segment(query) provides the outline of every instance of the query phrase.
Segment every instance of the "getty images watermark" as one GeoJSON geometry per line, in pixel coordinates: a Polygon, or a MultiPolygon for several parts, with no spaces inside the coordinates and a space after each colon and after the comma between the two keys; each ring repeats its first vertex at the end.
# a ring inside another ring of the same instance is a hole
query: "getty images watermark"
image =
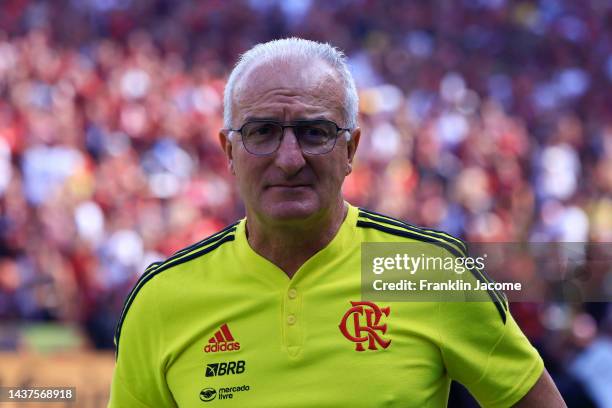
{"type": "Polygon", "coordinates": [[[467,245],[460,241],[439,240],[433,243],[362,243],[361,269],[362,273],[362,300],[397,301],[489,301],[493,292],[504,293],[510,301],[538,301],[554,299],[566,301],[610,301],[612,297],[612,243],[480,243],[467,245]]]}

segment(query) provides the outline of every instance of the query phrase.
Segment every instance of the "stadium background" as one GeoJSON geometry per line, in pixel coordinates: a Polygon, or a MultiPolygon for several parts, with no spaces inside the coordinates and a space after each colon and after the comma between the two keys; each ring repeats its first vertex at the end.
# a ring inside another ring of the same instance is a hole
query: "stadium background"
{"type": "MultiPolygon", "coordinates": [[[[80,407],[105,406],[113,363],[112,335],[125,295],[146,266],[242,217],[243,211],[216,139],[222,124],[222,92],[227,74],[239,54],[258,42],[295,35],[331,43],[345,50],[360,90],[363,137],[354,171],[344,185],[348,201],[419,224],[445,230],[469,241],[494,242],[538,241],[611,242],[612,234],[612,5],[607,0],[567,1],[560,0],[370,1],[284,1],[4,0],[0,2],[0,385],[77,385],[80,407]]],[[[543,295],[542,301],[511,305],[517,321],[541,353],[570,407],[612,407],[612,310],[608,303],[569,304],[552,301],[543,295]]],[[[451,407],[474,406],[460,386],[452,391],[451,407]]]]}

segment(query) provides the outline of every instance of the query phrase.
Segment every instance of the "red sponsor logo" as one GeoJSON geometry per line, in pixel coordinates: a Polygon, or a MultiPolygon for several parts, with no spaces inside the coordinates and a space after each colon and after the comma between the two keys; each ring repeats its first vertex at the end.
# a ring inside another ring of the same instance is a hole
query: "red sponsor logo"
{"type": "Polygon", "coordinates": [[[367,350],[378,350],[377,345],[385,349],[390,345],[391,341],[383,339],[380,334],[384,335],[387,330],[387,324],[380,324],[382,316],[388,317],[390,313],[390,307],[379,308],[375,303],[365,301],[357,302],[350,301],[352,306],[344,315],[339,325],[339,329],[346,338],[356,344],[356,351],[365,351],[364,342],[368,343],[367,350]]]}
{"type": "Polygon", "coordinates": [[[240,349],[240,343],[235,340],[231,333],[227,324],[223,324],[215,333],[209,340],[207,345],[204,348],[204,352],[209,353],[229,351],[236,351],[240,349]]]}

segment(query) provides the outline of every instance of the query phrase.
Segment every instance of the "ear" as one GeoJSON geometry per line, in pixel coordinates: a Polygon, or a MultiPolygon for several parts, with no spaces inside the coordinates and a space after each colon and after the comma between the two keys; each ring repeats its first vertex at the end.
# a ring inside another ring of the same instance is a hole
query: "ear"
{"type": "Polygon", "coordinates": [[[347,139],[348,137],[347,144],[348,158],[347,163],[346,176],[352,172],[352,167],[353,161],[360,139],[361,129],[357,126],[351,133],[347,133],[347,139]]]}
{"type": "Polygon", "coordinates": [[[233,156],[232,145],[230,135],[230,131],[224,129],[220,130],[218,135],[220,144],[228,161],[228,168],[231,174],[235,175],[235,172],[233,162],[233,156]]]}

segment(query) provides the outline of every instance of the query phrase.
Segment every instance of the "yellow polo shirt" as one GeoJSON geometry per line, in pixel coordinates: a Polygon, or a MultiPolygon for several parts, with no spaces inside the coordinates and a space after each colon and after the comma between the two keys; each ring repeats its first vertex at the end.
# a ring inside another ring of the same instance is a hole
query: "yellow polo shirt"
{"type": "Polygon", "coordinates": [[[116,333],[117,362],[112,385],[109,407],[303,407],[446,407],[451,379],[462,382],[485,407],[509,407],[525,395],[543,372],[543,362],[508,313],[506,300],[501,293],[491,293],[491,302],[361,302],[360,245],[365,242],[426,242],[445,247],[452,253],[464,250],[462,242],[446,234],[405,224],[397,220],[350,206],[347,216],[333,240],[303,265],[291,279],[275,265],[252,250],[246,238],[244,219],[209,238],[179,252],[164,262],[155,263],[146,270],[127,299],[116,333]]]}

